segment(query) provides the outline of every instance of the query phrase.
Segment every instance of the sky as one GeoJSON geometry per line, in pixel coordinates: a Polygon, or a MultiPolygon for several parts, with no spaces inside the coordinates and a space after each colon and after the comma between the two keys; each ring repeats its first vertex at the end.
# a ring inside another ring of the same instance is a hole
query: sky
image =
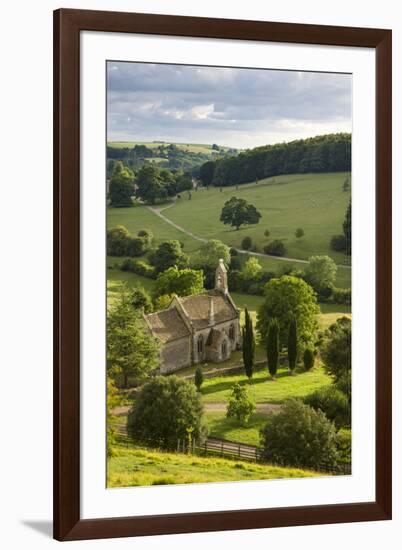
{"type": "Polygon", "coordinates": [[[238,148],[247,148],[337,132],[351,132],[351,100],[352,76],[343,74],[269,70],[121,62],[107,62],[107,141],[165,141],[169,142],[218,144],[238,148]]]}

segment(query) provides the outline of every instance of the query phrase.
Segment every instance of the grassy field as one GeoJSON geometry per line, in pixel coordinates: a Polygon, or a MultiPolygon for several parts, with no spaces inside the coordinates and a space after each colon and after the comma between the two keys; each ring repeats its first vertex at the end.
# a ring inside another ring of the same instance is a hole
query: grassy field
{"type": "Polygon", "coordinates": [[[108,208],[107,214],[108,216],[107,223],[107,227],[111,228],[117,225],[122,225],[126,227],[131,234],[136,235],[140,229],[150,230],[153,233],[155,245],[167,240],[178,240],[184,244],[184,248],[187,253],[197,250],[200,246],[200,242],[173,227],[160,218],[144,206],[134,206],[130,208],[108,208]]]}
{"type": "Polygon", "coordinates": [[[193,193],[191,208],[187,200],[179,201],[164,213],[167,217],[193,233],[209,239],[216,238],[231,246],[240,247],[242,238],[247,235],[251,237],[255,243],[261,247],[269,241],[263,236],[266,229],[271,231],[270,239],[283,239],[287,248],[286,256],[301,259],[305,259],[314,254],[330,254],[338,264],[350,263],[350,259],[343,254],[330,251],[329,244],[332,235],[342,233],[342,224],[351,194],[342,190],[342,185],[348,173],[326,173],[324,174],[307,174],[279,176],[262,180],[257,184],[240,185],[237,190],[233,187],[224,187],[221,193],[218,187],[193,193]],[[259,224],[242,228],[238,231],[230,229],[219,221],[220,213],[224,202],[233,196],[243,198],[257,206],[262,216],[259,224]],[[298,226],[305,230],[305,236],[299,239],[293,235],[298,226]]]}
{"type": "MultiPolygon", "coordinates": [[[[229,245],[239,247],[244,236],[251,236],[261,252],[263,247],[271,239],[283,239],[287,248],[286,257],[305,260],[313,254],[328,254],[339,264],[336,284],[340,287],[351,287],[351,269],[340,266],[350,264],[350,257],[330,250],[329,245],[331,235],[342,233],[342,224],[350,195],[342,191],[342,184],[347,174],[343,173],[298,175],[276,177],[274,185],[271,180],[263,180],[258,184],[241,185],[237,191],[234,187],[223,188],[222,192],[215,188],[193,192],[191,202],[184,196],[173,205],[163,211],[163,215],[186,230],[204,238],[217,238],[229,245]],[[244,198],[256,205],[263,215],[259,224],[242,228],[238,231],[230,229],[219,221],[220,212],[224,202],[234,195],[244,198]],[[306,236],[298,239],[294,236],[296,227],[303,227],[306,236]],[[271,230],[269,239],[264,236],[265,229],[271,230]]],[[[151,230],[155,237],[155,245],[167,239],[176,239],[183,243],[185,251],[191,255],[199,248],[200,242],[171,225],[145,207],[137,205],[131,208],[109,208],[107,226],[123,225],[134,235],[141,229],[151,230]]],[[[305,268],[299,263],[266,256],[257,258],[265,269],[275,271],[290,265],[296,268],[305,268]]]]}
{"type": "Polygon", "coordinates": [[[306,470],[273,466],[220,458],[162,452],[135,448],[127,448],[120,446],[116,446],[116,455],[109,460],[108,465],[107,487],[145,486],[154,485],[179,484],[251,480],[312,477],[320,474],[306,470]]]}
{"type": "Polygon", "coordinates": [[[201,391],[203,401],[207,403],[222,403],[227,402],[232,386],[236,383],[248,386],[250,395],[254,398],[256,403],[281,403],[285,400],[291,398],[303,398],[317,389],[331,384],[331,378],[324,371],[321,367],[315,367],[311,371],[307,372],[302,371],[292,376],[287,368],[279,368],[275,380],[270,379],[267,369],[263,369],[255,371],[251,385],[243,373],[233,375],[219,376],[205,380],[202,386],[201,391]]]}
{"type": "Polygon", "coordinates": [[[226,418],[226,412],[216,412],[208,411],[205,416],[209,429],[209,436],[240,443],[258,446],[260,445],[260,430],[265,424],[267,420],[267,415],[262,413],[254,413],[246,426],[240,426],[238,420],[231,418],[226,418]]]}

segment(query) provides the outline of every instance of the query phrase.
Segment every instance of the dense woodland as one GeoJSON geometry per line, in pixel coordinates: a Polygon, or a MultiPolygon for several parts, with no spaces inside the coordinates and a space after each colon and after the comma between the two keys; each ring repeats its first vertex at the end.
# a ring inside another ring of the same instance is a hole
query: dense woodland
{"type": "Polygon", "coordinates": [[[242,152],[236,156],[219,158],[208,162],[200,168],[200,178],[204,185],[227,186],[246,183],[265,178],[284,174],[350,171],[351,167],[351,134],[340,133],[314,137],[307,139],[255,148],[242,152]]]}

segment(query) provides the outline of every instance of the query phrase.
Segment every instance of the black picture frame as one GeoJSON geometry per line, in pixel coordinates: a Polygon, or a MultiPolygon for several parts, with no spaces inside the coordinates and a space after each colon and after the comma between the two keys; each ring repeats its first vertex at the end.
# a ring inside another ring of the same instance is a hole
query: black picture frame
{"type": "Polygon", "coordinates": [[[392,37],[390,29],[357,28],[144,14],[61,9],[54,12],[54,537],[60,541],[83,539],[261,528],[298,525],[381,520],[391,519],[392,502],[391,347],[391,137],[392,37]],[[278,508],[93,519],[80,519],[80,78],[80,32],[85,30],[100,32],[137,33],[155,35],[263,41],[374,48],[376,57],[376,332],[376,495],[372,502],[278,508]]]}

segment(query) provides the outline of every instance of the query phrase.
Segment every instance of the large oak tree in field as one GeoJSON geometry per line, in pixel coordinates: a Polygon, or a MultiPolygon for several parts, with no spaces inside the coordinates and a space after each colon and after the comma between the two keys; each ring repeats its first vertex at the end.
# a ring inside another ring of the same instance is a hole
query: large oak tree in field
{"type": "Polygon", "coordinates": [[[220,220],[225,224],[234,227],[238,230],[241,225],[256,224],[260,221],[261,215],[257,210],[255,206],[243,199],[232,197],[230,200],[226,201],[222,209],[220,220]]]}

